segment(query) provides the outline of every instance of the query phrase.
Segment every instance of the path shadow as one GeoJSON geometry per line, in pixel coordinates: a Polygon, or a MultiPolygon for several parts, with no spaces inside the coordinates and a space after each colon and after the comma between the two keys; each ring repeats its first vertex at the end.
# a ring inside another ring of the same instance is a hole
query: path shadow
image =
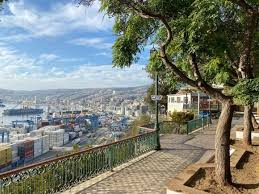
{"type": "Polygon", "coordinates": [[[237,183],[233,183],[233,186],[238,188],[251,189],[255,189],[259,188],[259,183],[249,184],[243,184],[237,183]]]}

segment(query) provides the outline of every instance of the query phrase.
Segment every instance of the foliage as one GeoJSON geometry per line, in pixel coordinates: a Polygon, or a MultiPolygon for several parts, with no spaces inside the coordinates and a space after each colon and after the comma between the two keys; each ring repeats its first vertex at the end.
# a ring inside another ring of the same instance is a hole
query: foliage
{"type": "Polygon", "coordinates": [[[232,92],[234,96],[234,99],[237,104],[246,105],[252,104],[259,101],[259,77],[258,77],[254,79],[247,79],[240,81],[234,88],[233,86],[232,92]]]}
{"type": "MultiPolygon", "coordinates": [[[[113,0],[100,0],[102,7],[100,9],[116,19],[113,29],[117,37],[113,49],[113,65],[121,68],[130,66],[138,60],[138,56],[144,49],[147,45],[154,44],[158,51],[153,53],[148,64],[147,69],[152,77],[156,71],[163,72],[165,76],[161,79],[168,85],[174,87],[176,82],[180,80],[185,82],[189,79],[195,81],[194,85],[205,92],[209,90],[199,86],[198,81],[202,79],[204,83],[210,86],[213,84],[222,84],[232,87],[236,85],[240,79],[240,73],[238,69],[237,64],[244,49],[244,44],[243,39],[246,28],[246,15],[243,9],[238,3],[234,3],[227,0],[153,0],[147,1],[113,0]],[[167,64],[161,62],[160,46],[166,39],[168,34],[163,21],[160,16],[164,18],[172,32],[172,38],[164,50],[169,60],[179,70],[188,78],[183,80],[183,76],[181,76],[167,64]],[[197,66],[196,71],[190,60],[194,53],[197,66]],[[197,76],[197,68],[200,74],[199,79],[197,76]],[[152,14],[158,15],[153,18],[152,14]]],[[[256,41],[252,41],[252,53],[256,53],[256,41]]],[[[249,6],[254,8],[257,4],[254,1],[249,1],[249,6]]],[[[210,92],[214,97],[218,97],[217,93],[210,92]]],[[[85,0],[85,2],[92,2],[95,0],[85,0]]],[[[255,63],[252,59],[250,62],[255,63]]]]}
{"type": "Polygon", "coordinates": [[[173,113],[169,114],[170,117],[173,122],[180,123],[184,123],[193,119],[194,118],[194,114],[189,112],[178,112],[174,111],[173,113]]]}
{"type": "MultiPolygon", "coordinates": [[[[176,88],[172,88],[174,87],[170,84],[164,82],[160,82],[159,85],[159,95],[162,95],[162,100],[158,102],[161,109],[161,106],[167,107],[167,95],[170,94],[175,94],[177,92],[176,88]]],[[[153,101],[150,96],[155,94],[155,84],[153,84],[148,88],[147,93],[144,99],[145,102],[149,105],[149,109],[154,111],[155,109],[155,101],[153,101]]]]}
{"type": "MultiPolygon", "coordinates": [[[[162,95],[163,97],[161,101],[159,101],[159,105],[162,106],[167,107],[167,95],[170,94],[174,94],[178,91],[179,87],[180,83],[179,85],[180,80],[170,71],[166,69],[164,64],[160,61],[155,59],[159,55],[152,55],[146,68],[146,70],[149,74],[150,78],[155,81],[155,77],[157,72],[159,77],[158,81],[159,87],[158,93],[159,91],[159,95],[162,95]]],[[[153,83],[149,88],[147,92],[147,94],[144,100],[149,106],[151,110],[155,110],[155,102],[151,100],[151,95],[155,95],[155,83],[153,83]]]]}
{"type": "Polygon", "coordinates": [[[146,115],[142,115],[134,120],[130,125],[131,132],[131,136],[134,136],[138,135],[138,127],[145,125],[150,124],[151,121],[151,117],[150,116],[145,114],[146,115]]]}
{"type": "Polygon", "coordinates": [[[73,144],[73,152],[78,152],[80,149],[78,144],[73,144]]]}

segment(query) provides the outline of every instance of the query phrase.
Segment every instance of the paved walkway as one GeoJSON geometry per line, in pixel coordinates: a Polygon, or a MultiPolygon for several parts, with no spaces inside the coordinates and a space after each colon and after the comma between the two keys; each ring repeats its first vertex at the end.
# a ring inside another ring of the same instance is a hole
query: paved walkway
{"type": "Polygon", "coordinates": [[[196,133],[188,135],[167,134],[161,137],[162,150],[149,153],[146,157],[119,170],[113,173],[111,172],[106,173],[106,177],[99,176],[102,178],[87,181],[65,192],[66,193],[91,194],[140,194],[138,193],[158,194],[165,193],[166,189],[166,183],[176,176],[181,171],[189,165],[198,161],[202,158],[206,158],[206,155],[211,155],[214,151],[214,147],[215,125],[211,125],[210,127],[196,133]],[[96,183],[90,183],[94,181],[96,183]]]}

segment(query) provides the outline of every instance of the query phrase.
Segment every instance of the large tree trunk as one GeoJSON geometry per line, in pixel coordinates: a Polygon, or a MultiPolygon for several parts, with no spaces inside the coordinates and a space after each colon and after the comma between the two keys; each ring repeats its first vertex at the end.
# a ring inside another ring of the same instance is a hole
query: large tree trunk
{"type": "Polygon", "coordinates": [[[253,113],[252,114],[252,121],[253,127],[254,129],[258,129],[259,128],[259,124],[257,122],[255,117],[253,113]]]}
{"type": "Polygon", "coordinates": [[[215,153],[215,167],[216,179],[219,185],[222,185],[220,186],[231,184],[230,160],[230,152],[229,154],[230,148],[230,133],[233,114],[234,109],[232,103],[229,101],[225,101],[224,103],[223,101],[223,106],[222,110],[217,127],[216,131],[215,148],[216,148],[215,153]]]}
{"type": "Polygon", "coordinates": [[[246,105],[248,106],[244,106],[244,126],[243,137],[243,141],[244,145],[250,145],[252,144],[251,133],[253,131],[252,116],[252,105],[246,105]]]}

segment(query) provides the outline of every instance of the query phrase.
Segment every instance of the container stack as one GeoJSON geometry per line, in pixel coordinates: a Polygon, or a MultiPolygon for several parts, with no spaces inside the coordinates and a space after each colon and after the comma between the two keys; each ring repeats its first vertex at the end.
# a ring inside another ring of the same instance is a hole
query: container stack
{"type": "Polygon", "coordinates": [[[0,146],[0,168],[2,168],[8,166],[10,163],[11,165],[12,159],[12,150],[11,146],[10,146],[3,144],[1,145],[0,146]]]}
{"type": "Polygon", "coordinates": [[[49,135],[49,141],[50,147],[56,147],[63,146],[64,140],[64,129],[60,129],[55,131],[49,131],[45,133],[49,135]]]}
{"type": "Polygon", "coordinates": [[[25,161],[31,161],[33,159],[34,149],[34,142],[31,140],[26,140],[24,144],[25,152],[25,161]]]}
{"type": "Polygon", "coordinates": [[[30,137],[41,136],[43,135],[43,131],[41,130],[35,130],[30,132],[30,137]]]}
{"type": "Polygon", "coordinates": [[[35,137],[26,139],[27,140],[33,141],[33,155],[34,157],[38,157],[38,156],[42,155],[42,137],[35,137]]]}
{"type": "Polygon", "coordinates": [[[18,140],[22,140],[28,136],[25,134],[18,134],[13,137],[18,140]]]}
{"type": "Polygon", "coordinates": [[[18,148],[18,154],[20,157],[22,161],[23,158],[25,162],[30,161],[33,159],[34,151],[34,144],[32,140],[22,140],[24,141],[19,141],[18,146],[17,144],[18,148]]]}
{"type": "Polygon", "coordinates": [[[17,143],[14,143],[10,144],[10,145],[12,149],[12,163],[13,163],[17,162],[20,158],[18,155],[18,150],[17,143]]]}
{"type": "Polygon", "coordinates": [[[47,135],[43,136],[42,137],[42,154],[44,154],[48,152],[49,150],[50,145],[49,142],[49,136],[47,135]]]}
{"type": "Polygon", "coordinates": [[[55,131],[61,128],[58,127],[60,126],[47,126],[43,127],[37,130],[48,131],[55,131]]]}

